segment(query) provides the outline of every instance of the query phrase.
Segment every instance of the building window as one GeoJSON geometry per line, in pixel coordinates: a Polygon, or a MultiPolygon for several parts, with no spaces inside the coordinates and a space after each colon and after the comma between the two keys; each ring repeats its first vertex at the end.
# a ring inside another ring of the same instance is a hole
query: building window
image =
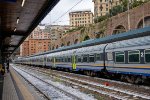
{"type": "Polygon", "coordinates": [[[101,12],[103,10],[103,6],[101,4],[99,9],[100,9],[101,12]]]}
{"type": "Polygon", "coordinates": [[[140,52],[136,50],[137,51],[129,51],[128,54],[129,59],[129,63],[139,63],[140,61],[140,52]]]}
{"type": "Polygon", "coordinates": [[[108,8],[106,8],[106,11],[108,11],[108,8]]]}

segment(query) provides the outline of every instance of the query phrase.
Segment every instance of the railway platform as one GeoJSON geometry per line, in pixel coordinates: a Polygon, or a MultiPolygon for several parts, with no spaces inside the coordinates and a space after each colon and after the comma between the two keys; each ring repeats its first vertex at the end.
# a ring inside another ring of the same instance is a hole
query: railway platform
{"type": "Polygon", "coordinates": [[[13,68],[12,69],[10,65],[10,70],[7,74],[7,71],[4,76],[0,76],[0,100],[40,100],[36,94],[35,94],[29,85],[19,74],[15,72],[13,68]]]}

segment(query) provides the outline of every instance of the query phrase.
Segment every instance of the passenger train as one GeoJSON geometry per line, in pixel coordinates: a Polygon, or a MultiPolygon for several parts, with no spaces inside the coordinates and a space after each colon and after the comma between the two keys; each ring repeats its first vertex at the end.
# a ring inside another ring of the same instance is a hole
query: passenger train
{"type": "MultiPolygon", "coordinates": [[[[61,47],[67,49],[60,49],[44,53],[18,59],[15,60],[15,63],[22,64],[32,65],[37,66],[44,66],[57,69],[62,69],[71,71],[82,72],[89,74],[89,73],[94,75],[97,74],[102,75],[104,74],[110,76],[119,76],[121,79],[126,80],[129,82],[141,82],[146,79],[150,80],[150,36],[147,36],[143,37],[131,39],[120,41],[109,43],[104,44],[88,45],[81,47],[75,48],[76,45],[72,46],[73,47],[68,49],[65,47],[61,47]]],[[[77,44],[80,45],[84,43],[82,43],[77,44]]]]}

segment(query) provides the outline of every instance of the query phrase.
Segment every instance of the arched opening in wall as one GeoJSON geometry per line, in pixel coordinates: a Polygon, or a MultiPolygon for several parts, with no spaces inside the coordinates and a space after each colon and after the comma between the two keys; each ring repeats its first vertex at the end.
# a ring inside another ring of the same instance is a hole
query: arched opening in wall
{"type": "Polygon", "coordinates": [[[62,43],[61,46],[62,47],[65,45],[62,43]]]}
{"type": "Polygon", "coordinates": [[[57,44],[56,49],[58,49],[58,45],[57,44]]]}
{"type": "Polygon", "coordinates": [[[54,46],[53,45],[52,50],[54,50],[54,46]]]}
{"type": "Polygon", "coordinates": [[[140,21],[137,26],[137,28],[142,28],[150,26],[150,16],[146,16],[145,18],[144,16],[144,21],[142,18],[140,21]]]}
{"type": "Polygon", "coordinates": [[[78,43],[78,39],[77,38],[74,42],[74,44],[77,44],[78,43]]]}
{"type": "Polygon", "coordinates": [[[67,44],[68,47],[70,45],[70,41],[68,41],[67,44]]]}
{"type": "Polygon", "coordinates": [[[91,38],[89,36],[85,36],[84,41],[89,40],[91,38]]]}
{"type": "Polygon", "coordinates": [[[121,33],[126,32],[126,30],[124,26],[120,25],[118,26],[114,29],[112,34],[117,34],[121,33]]]}

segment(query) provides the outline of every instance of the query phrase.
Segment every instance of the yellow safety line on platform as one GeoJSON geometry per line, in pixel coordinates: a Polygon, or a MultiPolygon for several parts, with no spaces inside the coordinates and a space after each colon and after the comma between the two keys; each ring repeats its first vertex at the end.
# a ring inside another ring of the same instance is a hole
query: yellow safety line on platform
{"type": "Polygon", "coordinates": [[[22,95],[24,99],[25,100],[35,100],[35,99],[24,85],[18,77],[12,68],[10,69],[10,73],[11,73],[13,78],[16,83],[16,84],[22,95]]]}

